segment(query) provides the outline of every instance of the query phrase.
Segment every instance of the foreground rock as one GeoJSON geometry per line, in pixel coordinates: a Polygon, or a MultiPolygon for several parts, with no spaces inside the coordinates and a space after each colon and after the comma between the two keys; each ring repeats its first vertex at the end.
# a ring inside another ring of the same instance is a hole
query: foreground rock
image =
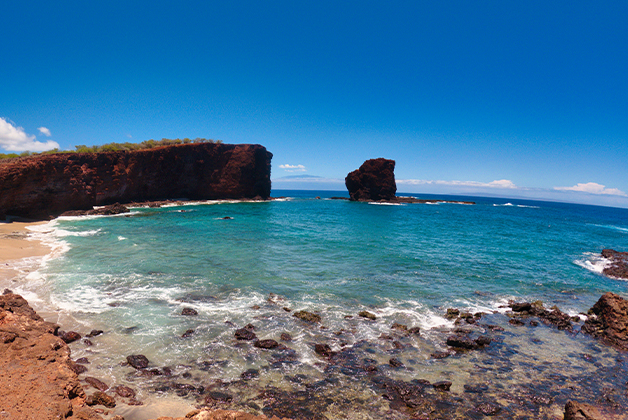
{"type": "Polygon", "coordinates": [[[603,269],[603,274],[607,276],[622,279],[628,279],[628,252],[620,252],[610,249],[604,249],[601,254],[604,258],[608,259],[611,263],[611,265],[603,269]]]}
{"type": "Polygon", "coordinates": [[[74,371],[70,367],[70,351],[66,343],[60,338],[54,335],[58,329],[57,325],[42,320],[21,296],[9,293],[0,297],[0,408],[3,416],[9,419],[36,419],[40,420],[55,419],[101,419],[95,412],[84,406],[85,394],[74,371]]]}
{"type": "Polygon", "coordinates": [[[396,184],[394,175],[395,161],[382,158],[366,160],[358,169],[348,174],[345,179],[345,183],[352,201],[375,201],[384,200],[388,201],[395,198],[396,190],[396,184]]]}
{"type": "Polygon", "coordinates": [[[89,210],[96,206],[101,206],[119,202],[150,201],[185,198],[192,200],[258,198],[267,199],[270,195],[270,167],[272,155],[261,145],[235,145],[202,143],[159,147],[144,150],[94,153],[70,153],[48,154],[16,159],[0,165],[0,213],[31,218],[46,218],[71,210],[89,210]]]}
{"type": "Polygon", "coordinates": [[[628,351],[628,301],[610,291],[602,296],[594,306],[589,311],[589,316],[582,328],[583,331],[621,350],[628,351]]]}

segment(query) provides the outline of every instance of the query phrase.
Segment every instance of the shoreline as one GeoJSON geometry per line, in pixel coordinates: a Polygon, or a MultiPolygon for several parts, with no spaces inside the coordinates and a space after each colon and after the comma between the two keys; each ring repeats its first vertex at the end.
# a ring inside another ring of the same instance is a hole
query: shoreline
{"type": "Polygon", "coordinates": [[[47,221],[33,221],[19,218],[15,218],[8,216],[6,221],[0,221],[0,282],[11,282],[24,273],[20,271],[19,263],[28,258],[43,258],[51,253],[52,248],[46,245],[39,240],[31,238],[31,232],[28,227],[47,223],[47,221]]]}
{"type": "MultiPolygon", "coordinates": [[[[234,351],[255,354],[271,364],[257,371],[242,371],[243,377],[227,379],[224,375],[213,383],[204,378],[208,369],[219,369],[222,358],[213,356],[189,370],[195,378],[189,380],[181,371],[171,378],[162,373],[149,381],[148,376],[169,366],[159,361],[148,370],[131,371],[139,382],[146,382],[144,400],[162,403],[151,406],[157,410],[165,401],[163,395],[192,390],[185,398],[193,404],[260,412],[260,407],[268,408],[270,414],[297,418],[305,412],[318,419],[330,414],[322,409],[329,404],[346,413],[359,409],[354,404],[377,394],[382,416],[391,410],[399,416],[419,415],[432,410],[455,416],[455,407],[464,408],[469,416],[495,415],[499,418],[526,414],[554,420],[561,418],[564,392],[569,392],[577,400],[593,403],[600,397],[624,403],[626,397],[608,394],[603,380],[587,386],[584,381],[590,375],[607,376],[611,371],[626,370],[625,358],[584,340],[578,340],[580,329],[561,331],[562,327],[539,325],[530,309],[510,307],[513,313],[509,315],[503,311],[469,316],[458,314],[456,326],[442,329],[424,330],[425,336],[405,334],[404,325],[385,323],[389,329],[383,335],[338,348],[333,337],[351,337],[351,327],[376,329],[383,321],[355,314],[343,322],[344,329],[326,334],[324,330],[334,325],[300,324],[303,332],[312,332],[318,345],[326,342],[332,345],[329,354],[317,352],[308,377],[296,375],[290,365],[305,354],[298,346],[299,354],[280,349],[272,351],[230,338],[234,351]],[[434,352],[428,360],[422,360],[437,341],[444,345],[453,335],[463,350],[456,350],[447,342],[447,352],[434,352]],[[471,350],[464,348],[469,337],[476,345],[483,335],[492,340],[471,350]],[[268,388],[265,378],[269,371],[281,380],[268,388]],[[557,379],[577,388],[573,393],[556,384],[557,379]],[[350,403],[334,399],[338,390],[342,390],[350,403]],[[571,363],[587,373],[568,372],[571,363]],[[534,403],[519,407],[525,399],[534,403]],[[250,392],[261,393],[256,398],[250,392]],[[275,353],[283,357],[276,360],[275,353]],[[283,365],[274,367],[271,362],[283,365]]],[[[47,257],[52,251],[41,242],[27,239],[28,227],[47,222],[14,222],[2,224],[4,244],[16,252],[31,252],[33,243],[40,247],[41,255],[28,255],[24,258],[47,257]]],[[[273,305],[271,294],[267,305],[261,304],[248,316],[261,336],[274,336],[263,317],[266,313],[273,319],[294,317],[279,305],[273,305]]],[[[8,279],[29,280],[24,269],[8,269],[14,273],[8,279]]],[[[92,363],[88,374],[111,384],[92,363]]],[[[73,357],[82,356],[83,343],[73,344],[73,357]]],[[[90,393],[94,392],[81,376],[81,384],[90,393]]],[[[78,331],[84,335],[90,329],[84,324],[78,331]]],[[[41,314],[48,321],[58,313],[41,314]]],[[[130,420],[136,413],[117,411],[125,415],[130,420]]],[[[93,340],[97,348],[104,336],[93,340]]],[[[624,388],[618,383],[614,383],[617,392],[624,388]]],[[[154,411],[150,418],[165,414],[154,411]]],[[[73,326],[57,321],[65,329],[73,326]]],[[[147,409],[146,405],[137,412],[147,409]]]]}

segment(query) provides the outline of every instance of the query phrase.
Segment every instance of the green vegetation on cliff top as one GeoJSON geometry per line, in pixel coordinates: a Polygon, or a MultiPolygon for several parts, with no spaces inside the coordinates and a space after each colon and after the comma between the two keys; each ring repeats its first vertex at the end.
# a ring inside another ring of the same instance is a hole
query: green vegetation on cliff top
{"type": "Polygon", "coordinates": [[[221,144],[222,140],[215,140],[199,138],[193,139],[186,138],[182,139],[168,139],[164,138],[160,140],[147,140],[140,143],[115,143],[115,142],[102,145],[94,146],[77,145],[74,150],[67,150],[63,151],[58,149],[37,153],[27,151],[20,153],[7,153],[9,154],[0,153],[0,160],[13,158],[33,156],[43,154],[66,153],[93,153],[119,151],[131,151],[149,149],[157,147],[183,144],[198,143],[212,143],[221,144]]]}

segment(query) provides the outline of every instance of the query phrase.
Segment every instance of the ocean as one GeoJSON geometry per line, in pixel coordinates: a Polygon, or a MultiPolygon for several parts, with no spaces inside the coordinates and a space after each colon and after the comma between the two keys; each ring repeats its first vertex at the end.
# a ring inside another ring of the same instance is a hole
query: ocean
{"type": "Polygon", "coordinates": [[[313,191],[273,191],[273,196],[282,198],[266,202],[209,202],[158,208],[138,208],[120,216],[64,217],[34,228],[33,236],[53,246],[53,253],[37,266],[25,265],[23,279],[3,286],[21,294],[50,320],[84,335],[95,328],[104,334],[71,344],[73,358],[88,358],[87,374],[109,384],[133,387],[143,405],[135,407],[119,396],[115,412],[130,420],[143,420],[160,415],[180,415],[200,404],[296,418],[330,419],[483,418],[481,404],[494,405],[496,418],[560,418],[565,402],[570,399],[627,407],[628,357],[575,330],[567,333],[547,324],[516,326],[509,323],[508,301],[542,301],[546,308],[556,306],[570,315],[584,314],[608,290],[628,298],[628,282],[600,275],[606,262],[598,255],[604,248],[628,251],[628,209],[497,198],[417,196],[478,203],[470,205],[448,203],[392,205],[329,199],[347,192],[313,191]],[[485,349],[453,354],[444,341],[457,328],[471,334],[488,334],[493,341],[485,349]],[[269,351],[234,337],[235,331],[251,323],[258,339],[274,339],[283,346],[269,351]],[[457,325],[445,316],[448,308],[483,314],[474,324],[457,325]],[[137,371],[124,363],[129,354],[145,354],[153,373],[137,371]],[[315,352],[315,344],[327,344],[344,362],[333,363],[315,352]],[[306,323],[292,315],[301,309],[319,314],[321,323],[306,323]],[[390,327],[395,323],[420,328],[420,335],[408,335],[390,327]],[[443,393],[424,384],[450,380],[451,390],[443,393]],[[404,383],[414,386],[408,393],[417,395],[411,404],[403,396],[404,383]],[[358,315],[362,310],[374,314],[375,321],[358,315]],[[195,316],[181,315],[185,307],[198,312],[195,316]],[[449,358],[433,356],[449,352],[449,358]]]}

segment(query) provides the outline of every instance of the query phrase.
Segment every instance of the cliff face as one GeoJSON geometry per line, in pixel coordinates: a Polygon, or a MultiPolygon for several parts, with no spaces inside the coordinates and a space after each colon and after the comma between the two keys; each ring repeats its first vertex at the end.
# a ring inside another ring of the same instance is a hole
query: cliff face
{"type": "Polygon", "coordinates": [[[107,204],[182,198],[193,200],[211,199],[268,198],[271,190],[270,171],[272,154],[261,145],[235,145],[204,143],[200,144],[175,145],[129,152],[76,153],[43,155],[17,160],[0,165],[0,213],[33,218],[43,218],[70,210],[79,210],[107,204]]]}
{"type": "Polygon", "coordinates": [[[345,184],[348,190],[351,200],[358,201],[375,201],[384,200],[389,201],[395,199],[396,189],[396,184],[394,175],[395,161],[382,158],[366,160],[358,169],[348,174],[345,180],[345,184]]]}

